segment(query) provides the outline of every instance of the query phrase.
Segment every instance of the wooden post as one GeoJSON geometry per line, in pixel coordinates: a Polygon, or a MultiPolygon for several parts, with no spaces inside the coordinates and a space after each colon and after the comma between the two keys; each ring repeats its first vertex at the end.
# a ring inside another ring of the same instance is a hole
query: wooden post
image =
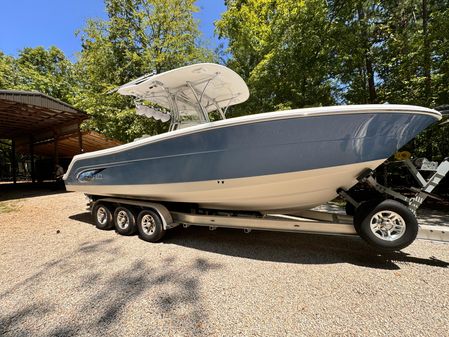
{"type": "Polygon", "coordinates": [[[34,154],[34,140],[33,136],[30,136],[30,153],[31,171],[31,175],[32,183],[34,184],[36,179],[35,172],[34,154]]]}
{"type": "Polygon", "coordinates": [[[83,146],[82,133],[80,128],[80,124],[78,124],[78,135],[79,149],[79,153],[83,153],[83,146]]]}
{"type": "Polygon", "coordinates": [[[12,139],[11,148],[11,163],[12,167],[13,183],[16,184],[17,182],[17,163],[16,156],[15,139],[12,139]]]}
{"type": "Polygon", "coordinates": [[[59,163],[58,143],[58,132],[54,131],[54,167],[55,165],[54,169],[56,169],[56,165],[60,164],[59,163]]]}

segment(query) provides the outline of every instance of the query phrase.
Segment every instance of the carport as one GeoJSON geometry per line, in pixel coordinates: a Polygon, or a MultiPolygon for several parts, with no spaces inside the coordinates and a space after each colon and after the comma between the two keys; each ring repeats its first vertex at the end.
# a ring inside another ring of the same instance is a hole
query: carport
{"type": "Polygon", "coordinates": [[[36,179],[35,156],[42,156],[52,159],[52,166],[59,165],[61,158],[69,159],[76,154],[111,147],[121,143],[108,139],[102,135],[91,131],[82,133],[80,126],[83,121],[89,118],[87,114],[62,101],[39,92],[7,90],[0,90],[0,139],[3,144],[11,147],[11,172],[13,183],[17,182],[17,152],[29,156],[30,162],[31,179],[34,183],[36,179]]]}

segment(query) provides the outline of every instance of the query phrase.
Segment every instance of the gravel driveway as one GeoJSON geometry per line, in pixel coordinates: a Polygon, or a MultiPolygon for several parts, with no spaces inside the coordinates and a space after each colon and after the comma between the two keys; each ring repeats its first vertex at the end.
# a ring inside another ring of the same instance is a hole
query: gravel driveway
{"type": "Polygon", "coordinates": [[[178,228],[169,233],[164,243],[150,244],[133,237],[118,236],[114,231],[98,231],[91,223],[83,195],[76,192],[36,196],[5,203],[0,218],[0,336],[329,336],[448,336],[449,327],[449,244],[418,241],[400,253],[381,255],[374,253],[358,238],[264,232],[255,231],[245,235],[243,231],[222,229],[215,231],[197,227],[178,228]]]}

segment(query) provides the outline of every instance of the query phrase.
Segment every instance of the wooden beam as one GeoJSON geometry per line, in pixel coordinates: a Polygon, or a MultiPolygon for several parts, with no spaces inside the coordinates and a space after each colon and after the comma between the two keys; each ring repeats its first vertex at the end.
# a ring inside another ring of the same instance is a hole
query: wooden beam
{"type": "MultiPolygon", "coordinates": [[[[0,133],[1,137],[6,139],[16,138],[19,136],[25,136],[25,138],[32,134],[42,133],[42,129],[50,131],[57,128],[64,128],[70,124],[74,125],[74,131],[76,134],[78,125],[81,121],[89,117],[85,114],[75,110],[67,105],[66,109],[54,109],[54,108],[28,104],[24,102],[20,102],[0,98],[0,121],[2,121],[0,128],[0,133]]],[[[58,132],[62,134],[63,129],[58,132]]]]}
{"type": "Polygon", "coordinates": [[[52,123],[47,122],[43,125],[40,125],[31,121],[27,123],[26,128],[23,123],[17,124],[13,124],[9,122],[5,123],[4,124],[2,120],[2,124],[0,127],[0,135],[4,138],[14,138],[22,136],[26,136],[30,134],[33,134],[35,138],[35,141],[39,141],[43,136],[47,136],[45,138],[53,138],[53,130],[57,130],[59,136],[68,135],[72,135],[77,133],[78,125],[76,120],[72,120],[65,123],[52,123]]]}

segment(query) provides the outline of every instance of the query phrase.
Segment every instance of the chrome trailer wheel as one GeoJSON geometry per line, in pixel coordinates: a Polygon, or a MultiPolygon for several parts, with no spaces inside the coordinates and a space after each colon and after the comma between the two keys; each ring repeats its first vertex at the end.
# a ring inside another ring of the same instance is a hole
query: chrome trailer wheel
{"type": "Polygon", "coordinates": [[[369,208],[364,206],[357,210],[354,219],[354,225],[359,235],[372,246],[380,250],[393,251],[403,249],[412,243],[416,238],[418,231],[418,224],[415,215],[404,205],[394,200],[385,200],[369,208]]]}
{"type": "Polygon", "coordinates": [[[119,234],[124,235],[131,235],[135,233],[136,229],[136,223],[135,216],[131,210],[122,206],[116,208],[114,215],[114,221],[116,230],[119,234]]]}
{"type": "Polygon", "coordinates": [[[388,210],[378,212],[371,217],[370,226],[371,231],[377,237],[383,240],[388,241],[394,241],[398,239],[403,236],[406,230],[406,226],[405,221],[398,213],[388,210]]]}
{"type": "Polygon", "coordinates": [[[113,226],[112,214],[110,208],[105,204],[101,202],[98,202],[93,205],[92,212],[92,216],[95,224],[98,229],[106,230],[107,229],[111,229],[113,226]]]}
{"type": "Polygon", "coordinates": [[[137,220],[137,228],[139,233],[139,237],[144,240],[150,242],[156,242],[160,240],[165,234],[165,229],[163,228],[163,224],[161,219],[159,215],[155,211],[149,210],[144,210],[139,213],[137,220]]]}

